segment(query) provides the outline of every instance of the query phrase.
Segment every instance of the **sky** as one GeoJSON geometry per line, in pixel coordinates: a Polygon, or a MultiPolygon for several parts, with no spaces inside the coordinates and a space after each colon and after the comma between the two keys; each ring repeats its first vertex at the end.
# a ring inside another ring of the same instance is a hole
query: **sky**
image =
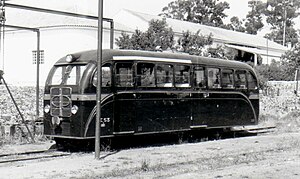
{"type": "MultiPolygon", "coordinates": [[[[122,9],[127,9],[132,10],[137,12],[141,12],[153,15],[157,15],[162,12],[162,8],[166,6],[171,2],[176,0],[103,0],[103,5],[104,9],[103,10],[104,17],[111,18],[122,9]]],[[[23,5],[60,10],[65,10],[80,11],[80,13],[86,13],[94,15],[97,15],[98,0],[39,0],[9,0],[8,3],[22,4],[23,5]]],[[[249,11],[247,2],[249,0],[218,0],[221,1],[227,1],[230,5],[230,9],[224,12],[230,16],[228,17],[236,16],[244,18],[248,11],[249,11]]]]}
{"type": "MultiPolygon", "coordinates": [[[[163,7],[167,6],[170,2],[175,1],[173,0],[125,0],[105,0],[103,1],[104,5],[104,16],[111,18],[119,11],[122,9],[127,9],[132,10],[137,12],[141,12],[153,15],[157,15],[162,12],[163,7]]],[[[230,23],[230,18],[234,16],[238,16],[240,20],[245,19],[245,18],[247,14],[250,9],[248,6],[248,0],[219,0],[221,3],[221,1],[225,1],[229,3],[230,9],[226,9],[224,13],[228,15],[228,17],[223,21],[225,24],[230,23]]],[[[267,28],[262,30],[262,31],[257,34],[260,36],[265,36],[263,35],[269,31],[269,29],[267,28]]],[[[95,6],[97,5],[98,1],[99,0],[95,0],[95,6]]],[[[265,1],[267,0],[263,0],[261,1],[265,1]]]]}
{"type": "MultiPolygon", "coordinates": [[[[162,8],[166,6],[171,2],[175,0],[121,0],[105,0],[103,1],[104,5],[104,15],[110,17],[111,17],[123,8],[139,12],[148,13],[146,14],[156,15],[162,12],[162,8]]],[[[243,18],[244,18],[249,10],[248,5],[248,0],[221,0],[223,1],[227,1],[230,5],[230,9],[225,11],[225,13],[229,15],[229,17],[236,16],[243,18]]]]}
{"type": "MultiPolygon", "coordinates": [[[[138,12],[140,12],[152,15],[157,15],[162,12],[163,7],[167,6],[171,2],[176,0],[103,0],[103,16],[107,18],[113,18],[115,14],[116,14],[123,9],[126,9],[138,12]]],[[[81,14],[98,15],[97,9],[99,0],[39,0],[11,0],[7,3],[12,3],[43,8],[47,8],[52,9],[65,11],[81,13],[81,14]]],[[[224,21],[225,24],[229,23],[231,17],[236,16],[241,20],[245,18],[247,13],[250,9],[248,6],[248,0],[218,0],[221,1],[225,1],[229,3],[230,9],[225,10],[225,12],[228,16],[224,21]]],[[[259,35],[263,35],[270,30],[266,27],[263,31],[259,32],[259,35]]],[[[300,26],[300,21],[296,26],[296,28],[299,23],[300,26]]],[[[22,19],[16,19],[20,21],[22,19]]],[[[267,1],[263,0],[261,1],[267,1]]]]}
{"type": "MultiPolygon", "coordinates": [[[[170,2],[175,1],[173,0],[121,0],[103,0],[104,4],[104,16],[111,18],[119,11],[124,8],[138,12],[141,12],[153,15],[157,15],[162,12],[163,7],[167,6],[170,2]]],[[[230,18],[234,16],[238,16],[240,20],[245,19],[247,14],[250,9],[248,6],[248,0],[218,0],[221,2],[225,1],[229,3],[230,9],[226,9],[224,12],[228,15],[223,21],[225,24],[230,23],[230,18]]],[[[269,30],[270,29],[266,28],[257,33],[260,36],[265,36],[263,35],[269,31],[269,30]]],[[[94,5],[97,5],[98,1],[99,0],[93,0],[97,3],[94,5]]],[[[262,0],[263,2],[268,0],[262,0]]]]}

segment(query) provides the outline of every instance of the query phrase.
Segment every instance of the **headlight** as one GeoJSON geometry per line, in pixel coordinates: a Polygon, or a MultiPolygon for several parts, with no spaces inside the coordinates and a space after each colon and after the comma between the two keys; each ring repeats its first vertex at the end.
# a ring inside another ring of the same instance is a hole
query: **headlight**
{"type": "Polygon", "coordinates": [[[76,114],[78,110],[78,107],[75,105],[73,105],[71,109],[71,113],[74,114],[76,114]]]}
{"type": "Polygon", "coordinates": [[[69,63],[73,61],[73,56],[71,55],[67,55],[66,57],[66,61],[69,62],[69,63]]]}
{"type": "Polygon", "coordinates": [[[46,105],[44,108],[44,112],[47,113],[49,113],[50,109],[50,105],[46,105]]]}

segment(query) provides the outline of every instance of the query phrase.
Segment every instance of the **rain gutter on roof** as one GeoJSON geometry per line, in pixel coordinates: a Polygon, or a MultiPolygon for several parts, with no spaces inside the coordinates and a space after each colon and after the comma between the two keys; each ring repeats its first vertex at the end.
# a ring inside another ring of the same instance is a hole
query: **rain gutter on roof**
{"type": "Polygon", "coordinates": [[[256,48],[244,47],[240,46],[232,45],[225,44],[226,47],[233,48],[239,50],[245,51],[250,53],[262,55],[267,56],[280,58],[282,54],[283,53],[277,52],[277,53],[269,49],[270,50],[263,50],[256,48]]]}
{"type": "MultiPolygon", "coordinates": [[[[236,41],[231,41],[219,38],[217,38],[213,36],[212,37],[213,41],[219,43],[221,43],[225,45],[230,44],[234,44],[246,46],[250,46],[254,48],[262,48],[267,49],[268,47],[269,51],[277,51],[279,53],[283,53],[286,51],[282,49],[275,48],[264,46],[253,46],[253,44],[240,43],[236,41]]],[[[181,32],[174,32],[174,34],[178,36],[182,36],[183,33],[181,32]]],[[[235,46],[238,47],[240,46],[235,46]]],[[[271,56],[273,55],[268,55],[271,56]]],[[[234,48],[233,46],[232,48],[234,48]]],[[[265,51],[267,51],[266,49],[265,51]]],[[[275,57],[277,57],[276,55],[275,57]]]]}
{"type": "Polygon", "coordinates": [[[253,44],[239,43],[235,41],[230,41],[222,39],[212,38],[218,41],[214,41],[217,42],[221,42],[225,44],[225,45],[232,44],[238,44],[236,45],[232,45],[236,47],[241,47],[237,45],[248,46],[250,46],[248,47],[245,48],[249,48],[251,49],[250,47],[251,47],[259,49],[265,49],[266,52],[268,48],[269,52],[270,51],[276,52],[275,51],[279,53],[283,53],[287,50],[275,48],[268,46],[253,46],[253,44]]]}

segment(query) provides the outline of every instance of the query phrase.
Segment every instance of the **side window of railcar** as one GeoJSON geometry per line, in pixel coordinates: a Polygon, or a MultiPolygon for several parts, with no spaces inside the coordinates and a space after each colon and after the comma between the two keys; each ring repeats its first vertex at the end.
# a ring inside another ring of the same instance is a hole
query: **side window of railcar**
{"type": "MultiPolygon", "coordinates": [[[[111,86],[111,65],[109,64],[104,64],[106,65],[102,66],[102,87],[106,87],[111,86]]],[[[93,85],[96,86],[97,86],[97,71],[95,71],[93,78],[93,85]]]]}
{"type": "Polygon", "coordinates": [[[246,71],[241,70],[237,70],[236,72],[235,70],[235,87],[238,89],[246,89],[247,84],[246,77],[246,71]]]}
{"type": "Polygon", "coordinates": [[[221,77],[222,75],[221,86],[223,88],[231,88],[229,89],[233,88],[234,81],[233,78],[233,70],[225,69],[222,70],[222,73],[221,77]]]}
{"type": "Polygon", "coordinates": [[[160,87],[172,87],[173,85],[173,66],[171,65],[170,65],[161,64],[157,65],[156,73],[157,81],[157,86],[160,87]]]}
{"type": "Polygon", "coordinates": [[[207,69],[208,73],[208,87],[211,88],[220,88],[220,69],[216,68],[209,68],[207,69]]]}
{"type": "Polygon", "coordinates": [[[179,65],[174,67],[175,71],[175,86],[178,87],[189,87],[190,85],[190,66],[184,65],[179,65]]]}
{"type": "Polygon", "coordinates": [[[137,66],[137,85],[143,87],[154,87],[155,85],[154,67],[155,65],[151,63],[138,63],[137,66]]]}
{"type": "Polygon", "coordinates": [[[118,63],[116,64],[115,75],[115,83],[117,87],[132,87],[133,85],[133,78],[132,63],[118,63]]]}
{"type": "Polygon", "coordinates": [[[248,72],[247,74],[248,84],[248,88],[254,90],[252,89],[257,89],[258,88],[257,83],[257,79],[256,78],[252,73],[248,72]]]}
{"type": "Polygon", "coordinates": [[[202,67],[195,66],[194,69],[194,87],[197,88],[206,88],[206,84],[205,69],[206,68],[202,67]]]}

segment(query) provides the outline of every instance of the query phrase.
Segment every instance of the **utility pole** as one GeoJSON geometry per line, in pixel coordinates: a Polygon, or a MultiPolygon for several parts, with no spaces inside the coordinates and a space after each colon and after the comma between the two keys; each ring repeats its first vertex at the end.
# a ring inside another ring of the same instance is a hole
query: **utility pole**
{"type": "Polygon", "coordinates": [[[5,32],[4,34],[5,26],[5,19],[6,21],[5,15],[5,11],[4,7],[5,3],[5,0],[0,0],[0,50],[1,58],[0,56],[1,62],[0,61],[1,67],[1,69],[4,70],[4,38],[5,32]]]}
{"type": "Polygon", "coordinates": [[[36,59],[37,67],[36,86],[36,120],[40,119],[39,118],[39,103],[40,105],[39,101],[40,97],[39,99],[40,91],[39,93],[40,87],[39,89],[40,73],[40,32],[39,30],[35,31],[37,32],[37,54],[36,59]]]}
{"type": "Polygon", "coordinates": [[[283,22],[283,44],[281,45],[285,46],[286,44],[286,34],[287,18],[288,18],[287,15],[289,14],[287,14],[289,10],[292,10],[289,8],[292,8],[294,4],[293,5],[293,1],[285,0],[284,0],[283,5],[284,10],[283,14],[284,12],[283,16],[284,15],[283,19],[284,17],[283,22]]]}
{"type": "Polygon", "coordinates": [[[101,98],[102,78],[102,45],[103,17],[103,0],[99,0],[98,5],[98,41],[97,60],[97,96],[96,100],[97,100],[96,114],[96,118],[95,137],[95,157],[96,159],[100,159],[100,148],[101,122],[101,98]]]}
{"type": "Polygon", "coordinates": [[[285,0],[284,2],[284,14],[283,29],[283,44],[281,45],[285,46],[286,32],[286,26],[287,12],[286,7],[287,5],[285,0]]]}

